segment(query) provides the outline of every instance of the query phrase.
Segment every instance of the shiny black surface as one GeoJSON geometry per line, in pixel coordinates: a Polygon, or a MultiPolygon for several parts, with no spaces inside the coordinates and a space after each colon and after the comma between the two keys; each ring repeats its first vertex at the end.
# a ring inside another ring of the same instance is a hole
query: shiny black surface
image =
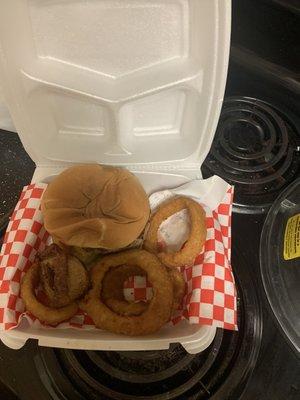
{"type": "Polygon", "coordinates": [[[233,221],[237,234],[235,238],[237,247],[241,244],[243,249],[242,254],[248,260],[251,265],[250,272],[256,287],[260,294],[260,302],[263,313],[263,326],[262,339],[260,351],[253,375],[248,382],[246,390],[241,400],[251,400],[255,399],[268,400],[298,400],[300,397],[300,365],[299,360],[289,344],[281,332],[270,308],[264,291],[259,268],[259,241],[263,224],[265,219],[265,215],[254,215],[250,216],[240,214],[233,221]]]}
{"type": "Polygon", "coordinates": [[[23,186],[29,183],[34,170],[34,164],[25,151],[20,141],[17,136],[6,131],[0,130],[0,153],[1,157],[0,168],[0,236],[5,229],[8,222],[8,219],[18,199],[23,186]]]}
{"type": "Polygon", "coordinates": [[[299,0],[233,0],[233,26],[232,35],[233,43],[247,48],[267,60],[297,73],[299,73],[300,57],[299,45],[300,29],[300,4],[299,0]]]}
{"type": "Polygon", "coordinates": [[[245,213],[254,212],[265,212],[283,189],[287,187],[300,173],[300,135],[296,126],[291,119],[269,104],[259,99],[240,96],[226,98],[224,104],[218,126],[211,150],[202,168],[203,176],[207,177],[216,174],[235,186],[235,206],[245,213]]]}

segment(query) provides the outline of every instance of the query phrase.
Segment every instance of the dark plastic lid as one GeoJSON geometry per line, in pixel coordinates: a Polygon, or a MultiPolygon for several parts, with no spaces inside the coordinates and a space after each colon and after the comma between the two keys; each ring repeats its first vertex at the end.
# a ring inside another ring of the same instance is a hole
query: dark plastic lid
{"type": "Polygon", "coordinates": [[[264,287],[271,307],[280,325],[288,339],[300,355],[300,179],[298,179],[292,184],[279,196],[270,210],[263,228],[260,251],[260,257],[261,271],[264,287]]]}

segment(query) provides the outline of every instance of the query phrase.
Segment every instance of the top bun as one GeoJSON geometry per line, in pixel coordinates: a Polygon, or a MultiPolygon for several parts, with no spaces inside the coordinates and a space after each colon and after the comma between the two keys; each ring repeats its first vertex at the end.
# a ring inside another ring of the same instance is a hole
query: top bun
{"type": "Polygon", "coordinates": [[[59,174],[48,186],[42,198],[41,206],[46,230],[52,235],[55,241],[59,241],[67,245],[72,246],[109,249],[111,250],[125,247],[133,242],[142,232],[147,222],[150,212],[148,197],[138,179],[126,169],[90,164],[71,167],[59,174]]]}

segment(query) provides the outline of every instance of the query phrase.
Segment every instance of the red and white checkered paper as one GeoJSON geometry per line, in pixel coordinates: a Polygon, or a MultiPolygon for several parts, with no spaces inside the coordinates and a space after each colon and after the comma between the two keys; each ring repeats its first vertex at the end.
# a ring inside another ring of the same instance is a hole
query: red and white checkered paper
{"type": "MultiPolygon", "coordinates": [[[[223,199],[212,211],[205,203],[201,203],[206,212],[207,238],[202,253],[197,256],[193,266],[183,266],[181,270],[186,282],[187,293],[180,308],[173,317],[171,321],[174,325],[184,318],[188,319],[190,323],[210,325],[233,330],[237,330],[237,311],[236,290],[230,262],[231,236],[231,218],[233,194],[233,187],[227,185],[223,199]]],[[[42,250],[52,240],[43,225],[43,218],[40,209],[40,201],[47,184],[31,184],[24,188],[10,220],[4,239],[0,257],[0,330],[7,330],[17,327],[22,318],[26,318],[29,324],[38,327],[46,327],[32,315],[25,311],[23,302],[20,296],[20,283],[23,276],[32,263],[37,252],[42,250]]],[[[145,300],[150,298],[152,294],[151,285],[142,277],[132,277],[125,283],[124,290],[125,298],[133,300],[145,300]]],[[[164,246],[172,244],[172,237],[167,237],[170,230],[174,232],[188,223],[187,218],[183,211],[170,218],[164,225],[161,234],[160,244],[164,246]]],[[[66,328],[95,329],[93,322],[83,311],[79,311],[71,320],[60,324],[53,329],[66,328]]],[[[156,208],[159,203],[177,193],[167,190],[150,195],[150,204],[152,209],[156,208]]],[[[182,240],[184,235],[180,234],[175,240],[182,240]]]]}

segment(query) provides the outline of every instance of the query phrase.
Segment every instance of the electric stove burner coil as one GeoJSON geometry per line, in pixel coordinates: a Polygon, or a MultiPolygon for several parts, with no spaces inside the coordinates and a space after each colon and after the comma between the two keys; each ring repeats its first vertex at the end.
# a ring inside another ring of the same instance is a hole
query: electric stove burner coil
{"type": "Polygon", "coordinates": [[[235,97],[225,100],[216,134],[211,151],[204,164],[203,173],[205,177],[215,174],[220,176],[236,186],[236,204],[243,206],[262,205],[269,206],[279,193],[300,171],[300,153],[299,149],[300,139],[292,125],[279,114],[279,112],[262,101],[244,97],[235,97]]]}

